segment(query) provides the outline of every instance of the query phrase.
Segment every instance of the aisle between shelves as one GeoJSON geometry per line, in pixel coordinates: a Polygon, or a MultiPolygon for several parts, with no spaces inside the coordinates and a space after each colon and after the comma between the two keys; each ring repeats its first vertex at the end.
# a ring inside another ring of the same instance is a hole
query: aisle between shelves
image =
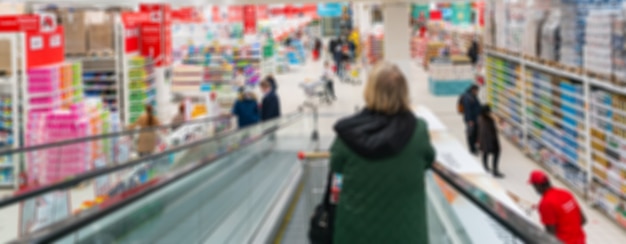
{"type": "Polygon", "coordinates": [[[486,52],[486,87],[488,102],[493,106],[495,114],[501,119],[501,129],[505,137],[510,140],[555,176],[563,181],[578,193],[586,197],[592,205],[596,206],[626,229],[626,90],[610,82],[592,78],[560,68],[540,63],[534,59],[523,58],[511,53],[504,53],[489,49],[486,52]]]}

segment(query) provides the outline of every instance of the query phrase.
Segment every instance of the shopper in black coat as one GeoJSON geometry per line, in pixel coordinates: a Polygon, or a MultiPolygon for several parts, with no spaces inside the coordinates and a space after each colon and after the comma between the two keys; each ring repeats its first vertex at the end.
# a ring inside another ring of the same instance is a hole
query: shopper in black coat
{"type": "Polygon", "coordinates": [[[260,84],[261,89],[265,95],[264,95],[261,106],[261,121],[265,121],[273,119],[281,116],[280,102],[279,98],[269,82],[265,80],[260,84]]]}
{"type": "Polygon", "coordinates": [[[471,154],[477,154],[478,152],[476,147],[478,130],[477,126],[478,118],[481,112],[482,106],[478,97],[479,87],[476,85],[472,85],[462,96],[461,94],[460,102],[463,107],[463,118],[466,125],[467,141],[471,154]]]}
{"type": "Polygon", "coordinates": [[[501,178],[505,176],[499,171],[498,165],[500,163],[498,162],[501,151],[501,149],[498,136],[498,132],[496,126],[496,122],[491,113],[490,105],[486,105],[482,107],[482,112],[478,119],[478,142],[480,149],[483,153],[482,158],[484,167],[487,172],[491,171],[495,177],[501,178]],[[492,161],[491,170],[488,164],[488,160],[490,155],[492,156],[492,161]]]}

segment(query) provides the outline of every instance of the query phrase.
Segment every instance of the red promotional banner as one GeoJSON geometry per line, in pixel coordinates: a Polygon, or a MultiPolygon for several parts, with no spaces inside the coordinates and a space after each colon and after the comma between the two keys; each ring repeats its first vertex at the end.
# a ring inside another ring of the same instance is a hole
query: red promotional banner
{"type": "Polygon", "coordinates": [[[138,25],[142,23],[149,22],[150,20],[150,14],[146,12],[123,12],[122,14],[121,12],[122,23],[126,26],[133,26],[138,25]]]}
{"type": "Polygon", "coordinates": [[[140,9],[141,11],[149,14],[149,22],[143,23],[140,30],[141,38],[140,44],[141,54],[145,56],[150,57],[154,60],[157,67],[167,66],[171,63],[172,45],[171,27],[172,21],[172,12],[171,7],[167,4],[141,4],[140,9]]]}
{"type": "Polygon", "coordinates": [[[125,53],[129,53],[138,52],[139,50],[139,34],[140,30],[139,25],[135,25],[133,26],[128,26],[124,28],[124,33],[125,53]]]}
{"type": "Polygon", "coordinates": [[[201,13],[198,13],[197,9],[193,7],[183,7],[185,8],[180,8],[176,10],[172,10],[172,20],[173,22],[186,23],[197,23],[202,22],[202,18],[200,14],[201,13]]]}
{"type": "Polygon", "coordinates": [[[55,30],[48,32],[31,31],[26,33],[26,44],[27,66],[29,68],[54,64],[64,62],[64,36],[63,27],[59,26],[55,30]]]}
{"type": "Polygon", "coordinates": [[[228,21],[232,23],[233,22],[241,22],[243,19],[243,7],[239,6],[229,6],[228,9],[228,21]]]}
{"type": "Polygon", "coordinates": [[[257,21],[256,23],[257,18],[256,11],[256,6],[254,5],[246,5],[242,8],[243,18],[244,34],[252,34],[256,33],[256,27],[257,21]]]}
{"type": "Polygon", "coordinates": [[[32,14],[28,15],[10,15],[0,16],[0,32],[9,32],[34,31],[38,32],[40,28],[40,17],[37,15],[32,14]]]}
{"type": "Polygon", "coordinates": [[[212,14],[213,22],[217,23],[221,21],[221,12],[219,7],[217,6],[213,6],[212,10],[212,14]]]}
{"type": "Polygon", "coordinates": [[[267,5],[257,5],[257,18],[260,20],[265,20],[269,19],[269,9],[267,5]]]}
{"type": "Polygon", "coordinates": [[[315,4],[306,4],[302,6],[302,10],[303,14],[312,18],[317,18],[319,17],[317,13],[317,5],[315,4]]]}
{"type": "Polygon", "coordinates": [[[162,63],[164,59],[163,57],[162,38],[163,30],[159,23],[146,23],[141,25],[140,31],[141,37],[141,54],[148,57],[152,57],[157,64],[162,63]]]}

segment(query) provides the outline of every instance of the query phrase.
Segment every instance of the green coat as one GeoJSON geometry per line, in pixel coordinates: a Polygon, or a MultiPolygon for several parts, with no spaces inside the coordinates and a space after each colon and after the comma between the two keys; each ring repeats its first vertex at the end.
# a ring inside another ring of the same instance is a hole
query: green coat
{"type": "Polygon", "coordinates": [[[367,159],[355,153],[340,139],[336,139],[331,149],[331,168],[334,172],[343,174],[342,188],[336,212],[334,232],[334,244],[363,244],[370,243],[375,244],[394,243],[428,243],[428,229],[426,215],[425,170],[430,167],[435,158],[435,152],[430,140],[426,123],[420,119],[409,143],[397,154],[387,158],[379,159],[367,159]]]}

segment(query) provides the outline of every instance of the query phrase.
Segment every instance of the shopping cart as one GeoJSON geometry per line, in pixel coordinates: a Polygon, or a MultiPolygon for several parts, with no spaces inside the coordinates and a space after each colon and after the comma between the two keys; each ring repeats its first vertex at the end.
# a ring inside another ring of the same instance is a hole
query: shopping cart
{"type": "Polygon", "coordinates": [[[321,202],[326,189],[327,180],[329,169],[329,152],[300,152],[297,157],[302,161],[303,171],[303,176],[304,188],[303,195],[306,199],[307,214],[312,214],[317,205],[321,202]]]}
{"type": "Polygon", "coordinates": [[[305,81],[299,84],[303,90],[306,96],[304,104],[306,105],[327,104],[331,104],[333,100],[328,90],[326,84],[328,82],[322,79],[315,81],[305,81]]]}

